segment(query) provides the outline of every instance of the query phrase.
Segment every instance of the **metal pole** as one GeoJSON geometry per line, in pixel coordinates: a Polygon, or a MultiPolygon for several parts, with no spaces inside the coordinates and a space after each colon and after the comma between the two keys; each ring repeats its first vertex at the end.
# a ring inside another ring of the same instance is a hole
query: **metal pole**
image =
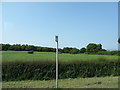
{"type": "Polygon", "coordinates": [[[58,36],[54,37],[56,38],[56,88],[58,88],[58,36]]]}

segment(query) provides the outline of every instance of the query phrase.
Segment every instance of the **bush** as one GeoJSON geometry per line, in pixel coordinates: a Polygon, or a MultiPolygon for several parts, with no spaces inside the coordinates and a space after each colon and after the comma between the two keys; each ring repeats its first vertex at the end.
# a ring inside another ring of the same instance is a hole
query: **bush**
{"type": "MultiPolygon", "coordinates": [[[[55,62],[43,61],[36,61],[32,62],[3,62],[2,67],[2,79],[3,81],[22,80],[46,80],[55,79],[55,69],[56,67],[55,62]]],[[[120,62],[109,62],[106,60],[105,62],[103,59],[98,62],[98,63],[83,62],[77,61],[79,62],[65,63],[59,63],[59,79],[69,78],[84,77],[82,78],[89,77],[96,77],[105,76],[109,76],[111,75],[116,76],[120,75],[120,62]]]]}
{"type": "Polygon", "coordinates": [[[80,51],[80,53],[85,53],[86,52],[86,48],[81,48],[80,51]]]}
{"type": "Polygon", "coordinates": [[[120,56],[120,51],[100,51],[95,54],[102,55],[116,55],[120,56]]]}
{"type": "Polygon", "coordinates": [[[72,49],[71,49],[70,53],[73,54],[78,54],[79,53],[79,49],[74,48],[72,49]]]}
{"type": "Polygon", "coordinates": [[[35,52],[33,51],[28,51],[28,54],[33,54],[35,52]]]}

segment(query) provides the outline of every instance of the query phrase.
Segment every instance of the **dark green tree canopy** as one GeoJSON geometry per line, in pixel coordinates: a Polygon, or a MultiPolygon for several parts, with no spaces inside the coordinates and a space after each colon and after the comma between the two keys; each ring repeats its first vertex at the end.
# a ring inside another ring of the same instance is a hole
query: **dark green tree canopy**
{"type": "MultiPolygon", "coordinates": [[[[9,50],[18,51],[32,51],[47,52],[56,52],[56,48],[46,47],[37,46],[24,44],[23,45],[19,44],[12,44],[14,45],[6,44],[0,44],[0,45],[2,48],[1,47],[0,52],[1,50],[5,51],[9,50]]],[[[90,54],[91,53],[95,53],[101,51],[107,51],[103,49],[102,50],[102,45],[101,44],[89,43],[86,48],[81,48],[80,50],[76,48],[68,47],[64,47],[63,49],[59,48],[59,53],[68,53],[75,54],[82,53],[86,53],[90,54]]]]}
{"type": "Polygon", "coordinates": [[[97,44],[91,43],[87,45],[87,53],[95,53],[101,50],[102,50],[102,45],[101,44],[97,44]]]}
{"type": "Polygon", "coordinates": [[[70,52],[72,54],[78,54],[79,53],[79,49],[75,48],[72,48],[70,52]]]}
{"type": "Polygon", "coordinates": [[[64,47],[63,50],[64,53],[71,53],[69,52],[73,49],[69,47],[64,47]]]}
{"type": "Polygon", "coordinates": [[[85,53],[86,51],[86,47],[85,49],[84,47],[80,49],[80,53],[85,53]]]}

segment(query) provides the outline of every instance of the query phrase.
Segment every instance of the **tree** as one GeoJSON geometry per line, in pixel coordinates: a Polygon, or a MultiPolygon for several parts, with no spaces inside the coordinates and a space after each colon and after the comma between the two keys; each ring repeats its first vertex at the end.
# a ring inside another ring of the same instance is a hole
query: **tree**
{"type": "Polygon", "coordinates": [[[86,52],[86,48],[81,48],[80,51],[80,53],[85,53],[86,52]]]}
{"type": "Polygon", "coordinates": [[[38,52],[42,51],[42,47],[38,47],[37,46],[36,51],[40,51],[38,52]]]}
{"type": "Polygon", "coordinates": [[[26,45],[21,45],[21,50],[24,51],[25,51],[26,47],[26,45]]]}
{"type": "Polygon", "coordinates": [[[2,51],[2,44],[0,44],[0,51],[2,51]]]}
{"type": "Polygon", "coordinates": [[[102,49],[99,51],[106,51],[108,50],[102,49]]]}
{"type": "Polygon", "coordinates": [[[32,48],[28,45],[26,45],[25,49],[26,51],[30,51],[31,49],[32,48]]]}
{"type": "Polygon", "coordinates": [[[96,50],[99,51],[102,49],[102,45],[101,44],[97,44],[97,46],[96,50]]]}
{"type": "Polygon", "coordinates": [[[102,50],[102,45],[101,44],[97,44],[91,43],[87,45],[87,51],[88,55],[90,53],[95,53],[102,50]]]}
{"type": "Polygon", "coordinates": [[[14,50],[14,48],[12,44],[9,48],[9,50],[14,50]]]}
{"type": "Polygon", "coordinates": [[[59,54],[60,53],[63,53],[63,50],[62,49],[58,49],[59,54]]]}
{"type": "Polygon", "coordinates": [[[6,50],[4,51],[9,50],[9,47],[12,45],[8,44],[2,44],[2,50],[6,50]]]}
{"type": "Polygon", "coordinates": [[[96,51],[97,45],[93,43],[91,43],[87,45],[87,51],[88,55],[90,53],[95,53],[96,51]]]}
{"type": "Polygon", "coordinates": [[[21,45],[19,44],[15,44],[12,46],[13,50],[17,51],[21,51],[21,45]]]}
{"type": "Polygon", "coordinates": [[[70,52],[72,49],[73,48],[65,47],[63,49],[64,54],[65,53],[70,53],[70,52]]]}
{"type": "Polygon", "coordinates": [[[79,53],[79,49],[73,48],[72,48],[70,52],[72,54],[78,54],[79,53]]]}

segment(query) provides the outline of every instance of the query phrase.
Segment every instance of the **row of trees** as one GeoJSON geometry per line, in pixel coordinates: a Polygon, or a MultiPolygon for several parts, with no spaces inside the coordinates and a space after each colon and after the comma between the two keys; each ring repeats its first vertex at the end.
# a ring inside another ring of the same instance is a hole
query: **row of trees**
{"type": "Polygon", "coordinates": [[[63,51],[61,52],[66,53],[72,53],[72,54],[85,53],[89,54],[92,53],[96,53],[100,51],[107,51],[104,49],[102,49],[102,45],[101,44],[97,44],[91,43],[89,44],[88,44],[86,48],[84,47],[80,49],[75,48],[71,48],[67,47],[63,48],[63,51]]]}
{"type": "MultiPolygon", "coordinates": [[[[3,48],[1,50],[5,51],[9,50],[18,51],[33,51],[48,52],[55,52],[56,49],[55,48],[43,47],[30,45],[25,44],[27,45],[16,44],[12,45],[8,44],[0,44],[2,47],[3,48]]],[[[69,53],[73,54],[84,53],[88,53],[88,54],[92,53],[96,53],[100,51],[107,51],[104,49],[102,49],[102,45],[101,44],[97,44],[92,43],[88,44],[86,48],[84,48],[84,47],[80,49],[69,47],[65,47],[62,49],[59,48],[59,53],[69,53]]]]}
{"type": "MultiPolygon", "coordinates": [[[[7,51],[7,50],[20,51],[33,51],[48,52],[54,52],[57,50],[55,48],[45,47],[36,46],[32,45],[29,45],[25,44],[27,45],[23,44],[24,45],[18,44],[12,44],[14,45],[6,44],[0,44],[0,48],[1,46],[2,48],[1,47],[0,50],[7,51]]],[[[74,54],[83,53],[89,53],[87,54],[93,53],[104,52],[107,50],[103,49],[102,50],[102,45],[101,44],[89,43],[86,48],[84,47],[80,49],[69,47],[65,47],[62,49],[59,48],[59,53],[70,53],[74,54]]],[[[118,42],[120,45],[120,39],[119,37],[118,42]]]]}
{"type": "Polygon", "coordinates": [[[5,51],[9,50],[18,51],[35,51],[48,52],[55,52],[55,48],[42,47],[38,46],[30,45],[25,44],[27,45],[15,44],[12,45],[8,44],[0,44],[1,47],[2,45],[2,49],[1,50],[5,51]]]}

